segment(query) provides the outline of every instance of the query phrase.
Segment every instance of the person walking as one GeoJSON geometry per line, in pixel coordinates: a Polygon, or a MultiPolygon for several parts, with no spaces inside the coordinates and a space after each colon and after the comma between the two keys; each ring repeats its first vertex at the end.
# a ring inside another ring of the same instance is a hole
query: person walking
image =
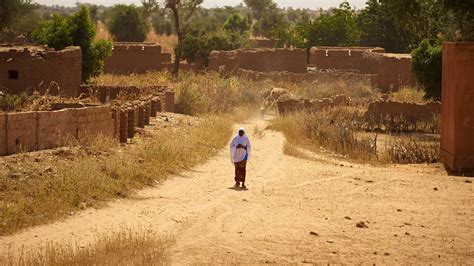
{"type": "Polygon", "coordinates": [[[251,144],[249,139],[246,133],[244,128],[240,128],[238,132],[234,137],[230,144],[230,152],[231,160],[235,167],[235,183],[234,187],[240,187],[240,183],[242,188],[246,188],[245,184],[246,178],[246,168],[247,162],[250,158],[251,148],[251,144]]]}

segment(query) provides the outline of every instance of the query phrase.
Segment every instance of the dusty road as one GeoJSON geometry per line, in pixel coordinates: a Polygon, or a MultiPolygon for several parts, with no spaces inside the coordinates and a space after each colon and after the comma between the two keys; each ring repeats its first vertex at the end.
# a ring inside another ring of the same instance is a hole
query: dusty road
{"type": "Polygon", "coordinates": [[[58,223],[32,228],[12,236],[0,238],[0,248],[5,252],[9,249],[16,250],[23,245],[27,248],[40,246],[49,241],[60,242],[69,241],[88,242],[97,234],[124,226],[149,228],[174,237],[176,241],[171,258],[175,264],[204,263],[317,263],[326,262],[365,263],[424,263],[443,264],[450,263],[474,264],[474,201],[473,184],[466,182],[466,178],[446,176],[441,166],[373,166],[344,162],[322,155],[315,155],[314,160],[305,160],[283,155],[284,138],[279,132],[267,131],[260,137],[252,136],[256,123],[261,129],[265,123],[255,121],[245,125],[250,131],[254,149],[248,169],[248,191],[237,191],[229,188],[233,185],[233,165],[229,162],[228,151],[224,150],[205,164],[171,179],[159,186],[141,191],[132,199],[118,200],[101,209],[89,209],[58,223]],[[361,221],[369,228],[360,228],[355,225],[361,221]]]}

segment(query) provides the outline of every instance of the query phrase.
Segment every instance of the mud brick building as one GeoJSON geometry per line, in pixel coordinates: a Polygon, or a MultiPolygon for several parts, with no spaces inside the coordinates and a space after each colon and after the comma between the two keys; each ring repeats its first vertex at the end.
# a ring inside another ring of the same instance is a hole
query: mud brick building
{"type": "Polygon", "coordinates": [[[38,46],[0,46],[0,85],[2,89],[12,93],[20,93],[24,91],[30,91],[36,90],[43,92],[50,88],[62,96],[67,97],[75,97],[81,83],[82,63],[82,54],[79,47],[68,47],[63,50],[59,51],[38,46]]]}
{"type": "Polygon", "coordinates": [[[112,55],[105,60],[104,72],[107,73],[126,74],[135,73],[145,73],[149,71],[159,71],[164,69],[166,65],[171,63],[171,54],[167,53],[162,53],[162,48],[160,45],[153,43],[143,43],[121,42],[117,42],[113,44],[112,55]]]}
{"type": "Polygon", "coordinates": [[[473,172],[474,168],[474,43],[443,43],[442,91],[441,122],[441,145],[442,153],[445,165],[451,170],[455,172],[460,172],[464,171],[473,172]]]}

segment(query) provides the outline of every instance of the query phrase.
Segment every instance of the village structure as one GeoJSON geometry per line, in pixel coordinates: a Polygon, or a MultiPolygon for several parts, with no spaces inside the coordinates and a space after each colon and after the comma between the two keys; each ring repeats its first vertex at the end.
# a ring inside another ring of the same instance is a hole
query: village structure
{"type": "MultiPolygon", "coordinates": [[[[83,132],[104,133],[124,142],[133,136],[134,127],[142,127],[159,111],[174,112],[174,93],[172,88],[160,87],[146,88],[148,95],[138,92],[144,89],[129,87],[81,85],[81,52],[79,47],[69,47],[61,51],[39,46],[17,45],[2,45],[0,49],[0,85],[13,93],[27,92],[33,89],[43,92],[47,90],[63,97],[76,97],[93,93],[98,95],[101,102],[90,106],[55,106],[57,110],[19,113],[0,113],[0,155],[12,154],[20,151],[53,148],[57,135],[67,133],[79,137],[83,132]],[[135,94],[137,98],[118,107],[107,104],[124,89],[135,94]]],[[[272,43],[258,42],[257,48],[228,51],[214,51],[210,53],[208,68],[202,63],[182,63],[181,68],[186,71],[202,72],[212,71],[230,75],[240,75],[255,80],[265,79],[286,81],[309,80],[314,81],[367,79],[374,86],[385,92],[396,91],[404,86],[416,86],[416,82],[410,70],[410,54],[387,54],[384,49],[379,47],[314,47],[308,52],[303,49],[293,49],[264,47],[272,43]]],[[[445,43],[443,47],[443,77],[442,102],[423,105],[386,101],[374,102],[369,108],[369,112],[395,116],[416,117],[441,113],[441,144],[444,161],[449,171],[455,172],[474,168],[474,108],[472,104],[474,97],[473,79],[474,65],[474,45],[467,43],[445,43]]],[[[114,43],[112,55],[105,62],[105,72],[122,74],[143,73],[150,71],[170,71],[173,65],[170,53],[163,53],[160,45],[153,43],[114,43]]],[[[280,112],[304,108],[314,108],[316,112],[323,104],[311,103],[309,99],[296,99],[278,102],[280,112]]]]}

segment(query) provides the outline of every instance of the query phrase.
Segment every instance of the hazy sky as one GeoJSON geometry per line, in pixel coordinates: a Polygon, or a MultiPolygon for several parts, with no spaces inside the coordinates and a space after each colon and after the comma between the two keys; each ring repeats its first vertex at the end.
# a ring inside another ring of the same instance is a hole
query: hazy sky
{"type": "MultiPolygon", "coordinates": [[[[290,6],[296,8],[307,8],[316,9],[320,7],[326,9],[330,7],[335,7],[339,5],[343,0],[274,0],[280,7],[288,7],[290,6]]],[[[76,2],[86,3],[90,3],[106,5],[113,5],[118,3],[127,4],[139,4],[142,2],[139,0],[74,0],[35,0],[35,2],[42,4],[51,5],[55,5],[74,6],[76,2]]],[[[204,0],[203,7],[210,7],[230,5],[231,6],[237,5],[243,1],[241,0],[204,0]]],[[[353,6],[355,6],[359,9],[364,7],[367,0],[349,0],[349,3],[353,6]]]]}

